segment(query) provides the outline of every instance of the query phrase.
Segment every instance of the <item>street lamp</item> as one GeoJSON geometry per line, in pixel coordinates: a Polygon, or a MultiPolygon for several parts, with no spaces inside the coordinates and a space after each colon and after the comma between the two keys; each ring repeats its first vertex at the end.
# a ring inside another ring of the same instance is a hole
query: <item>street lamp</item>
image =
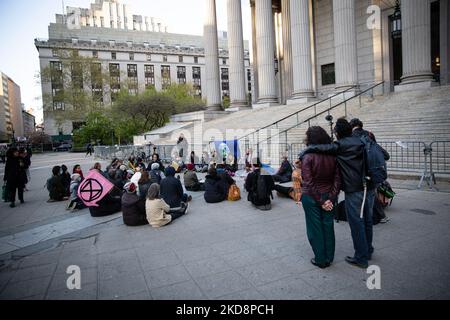
{"type": "Polygon", "coordinates": [[[401,36],[402,31],[401,12],[399,0],[396,1],[396,2],[394,14],[391,17],[391,34],[393,39],[399,39],[401,36]]]}

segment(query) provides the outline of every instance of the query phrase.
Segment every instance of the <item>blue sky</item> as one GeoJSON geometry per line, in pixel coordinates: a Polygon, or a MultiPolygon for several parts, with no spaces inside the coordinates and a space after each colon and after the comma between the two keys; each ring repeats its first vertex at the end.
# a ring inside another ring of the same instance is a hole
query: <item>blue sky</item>
{"type": "MultiPolygon", "coordinates": [[[[38,53],[34,45],[34,38],[48,38],[48,24],[55,21],[55,14],[63,11],[63,0],[41,0],[37,1],[23,0],[0,0],[0,70],[14,80],[21,88],[22,100],[27,110],[31,108],[38,121],[42,121],[42,112],[41,91],[36,77],[39,71],[38,53]]],[[[160,18],[169,28],[169,32],[203,35],[203,15],[204,9],[203,0],[121,0],[130,5],[133,13],[160,18]]],[[[220,30],[226,30],[227,26],[226,17],[226,0],[217,0],[217,10],[218,26],[220,30]]],[[[242,0],[243,5],[244,39],[250,39],[250,6],[248,0],[242,0]]],[[[93,0],[64,0],[65,6],[88,7],[93,0]]]]}

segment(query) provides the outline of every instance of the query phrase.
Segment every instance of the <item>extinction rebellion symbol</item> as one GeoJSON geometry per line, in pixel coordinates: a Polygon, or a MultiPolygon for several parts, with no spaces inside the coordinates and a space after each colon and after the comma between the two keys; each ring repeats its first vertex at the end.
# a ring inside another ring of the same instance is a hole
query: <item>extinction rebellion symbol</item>
{"type": "Polygon", "coordinates": [[[93,179],[88,179],[84,181],[80,187],[80,192],[79,192],[81,197],[84,202],[92,203],[96,201],[97,200],[99,200],[103,193],[103,188],[101,184],[97,180],[93,179]]]}

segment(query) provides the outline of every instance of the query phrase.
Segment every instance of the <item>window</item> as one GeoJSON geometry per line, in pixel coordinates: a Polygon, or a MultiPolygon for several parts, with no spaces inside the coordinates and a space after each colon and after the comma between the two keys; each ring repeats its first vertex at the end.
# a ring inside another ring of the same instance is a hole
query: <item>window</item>
{"type": "Polygon", "coordinates": [[[101,26],[102,28],[106,26],[105,25],[104,17],[100,17],[101,26]]]}
{"type": "Polygon", "coordinates": [[[229,73],[228,68],[221,68],[221,72],[222,88],[222,92],[223,96],[229,96],[229,73]]]}
{"type": "Polygon", "coordinates": [[[59,50],[55,49],[52,49],[52,56],[55,57],[59,57],[59,50]]]}
{"type": "Polygon", "coordinates": [[[135,95],[138,93],[138,84],[137,65],[135,64],[131,64],[127,65],[128,85],[128,89],[130,94],[135,95]]]}
{"type": "Polygon", "coordinates": [[[51,80],[52,94],[53,110],[65,110],[64,98],[64,94],[63,77],[62,63],[58,61],[51,61],[50,64],[51,80]]]}
{"type": "Polygon", "coordinates": [[[222,59],[222,64],[225,65],[227,64],[227,60],[226,59],[222,59]]]}
{"type": "Polygon", "coordinates": [[[101,63],[92,63],[90,67],[92,95],[95,102],[99,103],[103,103],[103,87],[102,70],[101,63]]]}
{"type": "Polygon", "coordinates": [[[82,90],[83,88],[83,75],[82,64],[79,62],[72,62],[71,65],[71,79],[73,88],[77,90],[82,90]]]}
{"type": "Polygon", "coordinates": [[[130,61],[134,61],[134,53],[129,53],[129,59],[130,61]]]}
{"type": "Polygon", "coordinates": [[[178,66],[180,67],[177,67],[177,75],[178,83],[181,84],[185,84],[186,82],[186,67],[182,66],[178,66]]]}
{"type": "Polygon", "coordinates": [[[321,66],[322,84],[323,86],[335,84],[336,83],[335,78],[335,64],[333,63],[331,64],[323,65],[321,66]]]}
{"type": "Polygon", "coordinates": [[[201,68],[199,67],[194,67],[192,68],[193,72],[192,76],[193,78],[193,87],[195,91],[195,96],[200,97],[200,99],[202,95],[201,78],[201,68]]]}
{"type": "Polygon", "coordinates": [[[194,58],[194,63],[197,64],[198,64],[198,58],[196,55],[194,58]]]}
{"type": "Polygon", "coordinates": [[[92,54],[93,54],[93,58],[99,59],[98,58],[98,51],[93,51],[92,54]]]}
{"type": "Polygon", "coordinates": [[[163,62],[167,62],[168,60],[168,59],[167,55],[163,55],[163,62]]]}
{"type": "Polygon", "coordinates": [[[120,91],[121,87],[120,80],[120,65],[118,64],[110,64],[109,67],[110,77],[111,97],[111,101],[113,102],[116,100],[117,96],[120,91]]]}
{"type": "Polygon", "coordinates": [[[251,92],[252,90],[252,82],[251,69],[247,69],[247,73],[248,87],[248,92],[251,92]]]}
{"type": "Polygon", "coordinates": [[[166,66],[164,65],[162,66],[161,67],[161,71],[162,85],[162,89],[164,90],[168,88],[168,85],[169,87],[171,83],[170,72],[170,66],[166,66]]]}
{"type": "Polygon", "coordinates": [[[116,60],[117,58],[117,53],[115,52],[111,52],[111,58],[112,60],[116,60]]]}
{"type": "Polygon", "coordinates": [[[156,87],[155,86],[155,80],[154,69],[154,65],[144,65],[145,84],[145,88],[147,89],[156,87]]]}
{"type": "Polygon", "coordinates": [[[152,61],[152,55],[151,54],[147,54],[146,56],[146,60],[148,61],[152,61]]]}
{"type": "Polygon", "coordinates": [[[184,58],[181,54],[179,57],[179,63],[183,63],[184,59],[184,58]]]}

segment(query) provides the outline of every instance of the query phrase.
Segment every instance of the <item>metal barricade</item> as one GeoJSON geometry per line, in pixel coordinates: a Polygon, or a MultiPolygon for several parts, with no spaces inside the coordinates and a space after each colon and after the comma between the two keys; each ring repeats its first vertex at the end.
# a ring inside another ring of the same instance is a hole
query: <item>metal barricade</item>
{"type": "Polygon", "coordinates": [[[298,160],[300,152],[306,148],[306,145],[302,143],[294,143],[292,144],[291,145],[291,163],[293,163],[297,160],[298,160]]]}
{"type": "Polygon", "coordinates": [[[431,158],[430,163],[431,161],[431,167],[430,171],[433,176],[436,174],[450,174],[450,141],[435,141],[430,145],[431,151],[431,158]]]}

